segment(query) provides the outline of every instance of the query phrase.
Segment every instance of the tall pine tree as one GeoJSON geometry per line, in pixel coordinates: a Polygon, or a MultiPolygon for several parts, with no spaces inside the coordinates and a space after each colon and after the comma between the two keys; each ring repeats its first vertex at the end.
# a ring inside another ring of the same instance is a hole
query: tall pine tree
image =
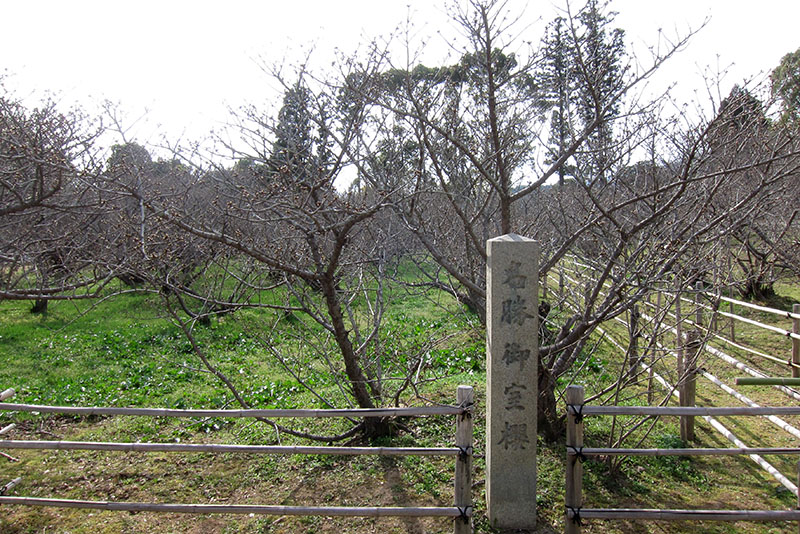
{"type": "Polygon", "coordinates": [[[773,95],[780,99],[783,108],[782,115],[782,120],[786,122],[800,122],[800,47],[796,51],[786,54],[781,60],[780,64],[772,71],[771,75],[772,89],[773,95]]]}
{"type": "Polygon", "coordinates": [[[626,69],[624,62],[626,55],[623,29],[611,29],[616,13],[607,11],[608,2],[589,1],[576,17],[579,26],[574,33],[578,40],[572,48],[573,56],[576,107],[581,126],[585,130],[597,121],[596,127],[588,139],[587,149],[579,155],[579,166],[583,175],[583,181],[588,183],[598,181],[603,184],[607,183],[609,169],[613,161],[613,121],[619,115],[620,103],[618,96],[623,89],[626,69]]]}
{"type": "Polygon", "coordinates": [[[283,180],[296,184],[305,184],[310,186],[314,175],[314,142],[312,129],[314,125],[310,110],[310,91],[299,82],[287,89],[283,99],[283,104],[278,114],[278,121],[275,128],[275,138],[270,159],[270,166],[273,173],[283,180]]]}
{"type": "MultiPolygon", "coordinates": [[[[562,17],[558,17],[549,25],[542,44],[542,62],[537,77],[537,83],[540,89],[544,103],[551,109],[550,131],[548,141],[548,153],[544,162],[551,164],[557,162],[566,152],[572,140],[572,113],[570,104],[571,92],[574,87],[574,75],[572,71],[573,41],[565,21],[562,17]]],[[[569,166],[566,162],[558,167],[559,185],[563,185],[565,176],[574,173],[574,166],[569,166]]]]}

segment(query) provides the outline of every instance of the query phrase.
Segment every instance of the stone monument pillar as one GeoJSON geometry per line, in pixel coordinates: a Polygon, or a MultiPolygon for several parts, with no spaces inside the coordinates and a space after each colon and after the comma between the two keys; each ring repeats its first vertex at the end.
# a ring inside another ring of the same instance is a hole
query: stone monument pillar
{"type": "Polygon", "coordinates": [[[536,522],[536,475],[538,372],[538,278],[539,244],[532,240],[512,233],[487,241],[487,404],[486,485],[487,507],[491,526],[500,529],[534,529],[536,522]]]}

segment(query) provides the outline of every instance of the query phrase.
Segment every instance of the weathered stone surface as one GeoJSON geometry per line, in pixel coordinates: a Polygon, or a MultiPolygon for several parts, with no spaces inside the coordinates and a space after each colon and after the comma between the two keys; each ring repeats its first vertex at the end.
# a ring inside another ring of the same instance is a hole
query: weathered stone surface
{"type": "Polygon", "coordinates": [[[491,525],[499,529],[534,529],[536,525],[536,466],[538,359],[538,278],[539,246],[536,241],[513,234],[509,234],[487,241],[487,440],[486,446],[487,470],[486,489],[488,514],[491,525]]]}

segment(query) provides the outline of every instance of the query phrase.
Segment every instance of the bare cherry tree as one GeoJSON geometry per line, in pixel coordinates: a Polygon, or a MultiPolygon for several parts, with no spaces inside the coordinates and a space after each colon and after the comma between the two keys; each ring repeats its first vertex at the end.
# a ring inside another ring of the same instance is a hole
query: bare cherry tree
{"type": "MultiPolygon", "coordinates": [[[[480,316],[485,306],[485,240],[512,231],[542,240],[544,254],[539,276],[544,279],[561,263],[580,258],[593,270],[590,285],[582,289],[580,308],[544,317],[550,331],[540,349],[540,428],[552,437],[559,434],[555,403],[555,381],[580,361],[592,333],[604,322],[627,312],[655,286],[692,272],[708,258],[722,235],[743,223],[776,194],[796,164],[797,144],[791,137],[742,130],[725,140],[726,159],[712,140],[719,121],[673,112],[667,98],[645,98],[639,88],[674,54],[685,45],[690,35],[659,43],[650,59],[630,57],[624,65],[590,56],[598,50],[617,50],[617,46],[593,46],[586,39],[604,39],[585,25],[595,1],[574,13],[567,7],[563,24],[574,42],[567,56],[582,88],[581,120],[570,124],[568,139],[553,162],[543,135],[548,99],[541,99],[534,75],[540,51],[526,51],[515,39],[522,21],[507,11],[505,2],[475,0],[453,11],[467,43],[457,64],[439,69],[389,63],[366,85],[359,78],[359,89],[388,127],[385,138],[414,150],[397,169],[404,175],[370,185],[378,190],[387,185],[405,194],[393,197],[395,210],[445,275],[434,282],[451,291],[480,316]],[[731,181],[733,171],[751,169],[752,179],[731,181]],[[570,172],[561,185],[550,185],[568,165],[570,172]],[[610,85],[608,68],[619,74],[610,85]]],[[[618,44],[620,32],[614,31],[608,37],[618,44]]]]}
{"type": "Polygon", "coordinates": [[[797,263],[798,201],[798,171],[795,161],[790,159],[789,164],[781,158],[784,145],[791,145],[797,126],[781,117],[768,116],[771,100],[762,101],[746,88],[735,86],[727,98],[722,101],[709,133],[709,167],[727,169],[725,189],[730,197],[735,197],[752,184],[759,183],[761,173],[783,173],[785,180],[759,195],[759,203],[752,207],[751,215],[738,221],[732,221],[729,235],[725,241],[725,254],[736,268],[727,273],[727,280],[743,298],[767,298],[774,295],[773,285],[784,274],[798,275],[797,263]],[[756,161],[766,161],[771,163],[765,166],[750,166],[756,161]]]}
{"type": "MultiPolygon", "coordinates": [[[[433,332],[425,346],[410,346],[407,354],[388,353],[382,327],[389,294],[386,285],[388,263],[397,252],[393,245],[396,232],[407,230],[383,216],[389,204],[387,192],[346,186],[356,176],[367,179],[368,166],[355,160],[375,132],[368,124],[363,98],[336,80],[324,84],[303,73],[291,84],[275,72],[275,79],[284,84],[284,98],[277,115],[248,107],[234,118],[235,142],[230,136],[219,142],[235,157],[235,165],[225,165],[214,159],[192,172],[193,179],[169,187],[144,187],[141,177],[122,181],[110,176],[110,181],[130,198],[131,214],[139,204],[147,213],[141,218],[143,257],[158,253],[151,243],[159,234],[178,235],[206,250],[215,250],[201,276],[191,283],[178,283],[174,269],[147,272],[151,282],[169,290],[163,292],[168,308],[190,338],[201,319],[245,308],[263,309],[259,334],[270,357],[327,406],[346,404],[369,409],[388,402],[399,403],[401,393],[424,379],[424,354],[436,340],[433,332]],[[320,373],[335,377],[335,388],[324,393],[316,386],[320,373]],[[292,322],[294,335],[281,325],[292,322]]],[[[358,431],[373,438],[393,431],[392,423],[379,418],[368,418],[340,436],[319,439],[341,439],[358,431]]],[[[249,405],[232,378],[222,376],[198,343],[194,347],[209,369],[222,379],[240,404],[249,405]]]]}
{"type": "Polygon", "coordinates": [[[98,133],[78,111],[61,112],[51,100],[29,110],[9,94],[1,94],[0,99],[0,251],[0,300],[34,300],[33,312],[46,312],[49,300],[86,298],[95,296],[109,279],[109,272],[104,262],[99,261],[102,251],[92,231],[103,210],[96,191],[92,187],[97,168],[94,142],[98,133]]]}

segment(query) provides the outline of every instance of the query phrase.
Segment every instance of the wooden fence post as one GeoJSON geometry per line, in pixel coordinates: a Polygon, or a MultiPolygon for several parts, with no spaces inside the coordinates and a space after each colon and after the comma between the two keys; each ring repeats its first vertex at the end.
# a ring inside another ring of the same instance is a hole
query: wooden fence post
{"type": "MultiPolygon", "coordinates": [[[[676,350],[677,387],[679,395],[679,399],[683,399],[684,353],[684,344],[682,328],[681,295],[680,283],[676,279],[675,298],[675,302],[674,306],[675,310],[676,350]]],[[[680,405],[683,405],[681,400],[680,405]]]]}
{"type": "MultiPolygon", "coordinates": [[[[794,365],[792,368],[792,377],[800,377],[800,368],[796,367],[800,364],[800,340],[792,338],[792,361],[794,365]]],[[[796,334],[800,334],[800,319],[796,318],[793,318],[793,323],[792,332],[796,334]]],[[[800,314],[800,304],[793,304],[793,314],[800,314]]]]}
{"type": "Polygon", "coordinates": [[[701,302],[701,296],[703,292],[703,282],[698,280],[695,284],[695,322],[698,329],[702,328],[703,320],[703,312],[701,302]]]}
{"type": "MultiPolygon", "coordinates": [[[[680,402],[680,406],[693,407],[696,403],[696,389],[697,361],[702,343],[702,339],[699,330],[694,329],[687,332],[686,353],[683,389],[680,402]]],[[[685,442],[693,441],[695,438],[695,416],[682,416],[680,425],[681,429],[681,439],[685,442]]]]}
{"type": "Polygon", "coordinates": [[[582,483],[583,471],[582,460],[579,453],[583,446],[583,433],[584,429],[582,417],[575,413],[575,409],[582,410],[584,402],[584,391],[583,386],[569,385],[566,392],[567,412],[567,431],[566,442],[567,448],[565,496],[565,534],[580,534],[582,529],[579,520],[579,515],[582,504],[582,483]]]}
{"type": "Polygon", "coordinates": [[[540,280],[541,289],[542,297],[541,295],[542,300],[546,300],[547,299],[548,287],[548,273],[545,273],[543,277],[540,280]]]}
{"type": "Polygon", "coordinates": [[[563,299],[565,294],[565,280],[564,269],[563,265],[559,265],[559,295],[560,299],[563,299]]]}
{"type": "MultiPolygon", "coordinates": [[[[658,347],[660,343],[660,336],[659,334],[661,325],[660,321],[663,321],[661,312],[662,304],[662,291],[657,289],[656,296],[656,305],[654,317],[655,317],[654,325],[652,334],[655,342],[652,346],[654,347],[658,347]]],[[[652,405],[654,396],[653,386],[655,373],[654,369],[657,357],[656,354],[656,350],[651,350],[651,354],[648,373],[648,405],[652,405]]],[[[666,314],[664,314],[664,319],[666,318],[666,314]]]]}
{"type": "Polygon", "coordinates": [[[472,534],[472,517],[466,514],[472,506],[472,494],[471,496],[473,453],[473,412],[474,394],[472,386],[459,386],[457,390],[457,405],[468,408],[466,412],[457,417],[456,446],[461,450],[456,463],[454,489],[455,506],[459,508],[463,515],[454,519],[454,534],[472,534]]]}
{"type": "Polygon", "coordinates": [[[629,337],[628,362],[630,371],[634,372],[639,362],[638,340],[639,336],[639,322],[640,314],[638,306],[633,306],[630,311],[629,330],[629,337]]]}

